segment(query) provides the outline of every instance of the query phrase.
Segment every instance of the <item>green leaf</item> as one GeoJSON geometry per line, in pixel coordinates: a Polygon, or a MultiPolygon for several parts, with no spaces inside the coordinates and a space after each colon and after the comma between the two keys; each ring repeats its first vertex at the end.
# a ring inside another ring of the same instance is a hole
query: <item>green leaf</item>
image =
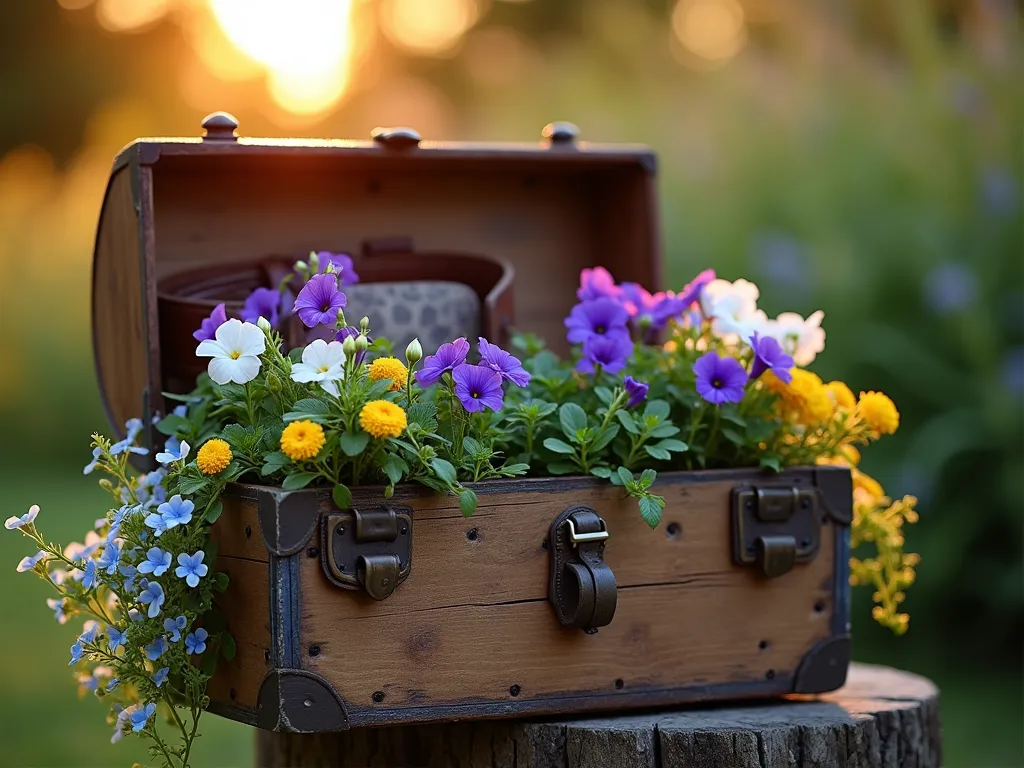
{"type": "Polygon", "coordinates": [[[596,452],[601,450],[605,447],[616,437],[619,432],[619,424],[611,424],[600,431],[589,447],[589,451],[596,452]]]}
{"type": "Polygon", "coordinates": [[[211,524],[215,523],[219,518],[223,511],[223,504],[219,499],[210,506],[206,514],[206,520],[211,524]]]}
{"type": "Polygon", "coordinates": [[[429,461],[436,476],[451,487],[457,485],[457,476],[455,468],[451,463],[446,460],[439,458],[434,458],[429,461]]]}
{"type": "Polygon", "coordinates": [[[388,455],[383,466],[384,471],[392,485],[399,483],[408,467],[404,460],[394,455],[388,455]]]}
{"type": "Polygon", "coordinates": [[[688,445],[681,440],[673,439],[667,439],[657,442],[654,447],[671,452],[684,452],[688,450],[688,445]]]}
{"type": "Polygon", "coordinates": [[[326,417],[330,410],[330,405],[325,401],[314,398],[304,398],[295,403],[292,410],[284,414],[283,419],[286,422],[301,420],[308,420],[320,423],[326,421],[326,417]]]}
{"type": "Polygon", "coordinates": [[[597,477],[604,479],[608,479],[612,477],[612,470],[607,467],[595,467],[590,470],[591,474],[597,477]]]}
{"type": "MultiPolygon", "coordinates": [[[[621,484],[625,486],[633,482],[634,478],[632,473],[626,467],[620,466],[617,470],[617,476],[621,484]]],[[[617,486],[620,483],[616,483],[617,486]]]]}
{"type": "Polygon", "coordinates": [[[280,451],[268,454],[264,457],[265,463],[260,471],[263,476],[275,473],[291,462],[290,458],[280,451]]]}
{"type": "Polygon", "coordinates": [[[472,490],[467,488],[462,491],[459,496],[459,506],[463,516],[468,518],[476,511],[478,503],[477,494],[472,490]]]}
{"type": "Polygon", "coordinates": [[[531,466],[527,463],[507,463],[500,468],[503,473],[514,475],[521,475],[526,474],[529,470],[531,466]]]}
{"type": "Polygon", "coordinates": [[[348,456],[358,456],[366,449],[370,438],[369,434],[360,430],[355,432],[351,431],[342,432],[339,438],[339,446],[344,454],[348,456]]]}
{"type": "Polygon", "coordinates": [[[573,438],[579,430],[587,428],[587,417],[582,407],[574,403],[564,403],[559,409],[559,417],[563,433],[568,437],[573,438]]]}
{"type": "Polygon", "coordinates": [[[776,455],[763,455],[761,458],[759,463],[762,468],[770,469],[776,472],[782,472],[782,467],[780,457],[776,455]]]}
{"type": "Polygon", "coordinates": [[[736,426],[742,428],[746,427],[746,421],[738,413],[735,406],[730,404],[728,404],[721,407],[720,412],[720,418],[724,421],[730,422],[736,426]]]}
{"type": "Polygon", "coordinates": [[[645,490],[653,485],[657,476],[657,471],[648,468],[642,471],[640,478],[640,486],[645,490]]]}
{"type": "MultiPolygon", "coordinates": [[[[469,436],[463,438],[463,451],[471,456],[477,456],[477,455],[485,452],[480,442],[469,436]]],[[[487,452],[489,456],[489,451],[487,452]]]]}
{"type": "Polygon", "coordinates": [[[669,417],[670,409],[668,402],[660,400],[652,400],[648,402],[644,410],[644,418],[655,417],[662,421],[669,417]]]}
{"type": "Polygon", "coordinates": [[[575,450],[572,446],[557,438],[546,438],[543,443],[546,448],[556,453],[570,455],[575,454],[575,450]]]}
{"type": "Polygon", "coordinates": [[[434,432],[437,427],[437,409],[435,403],[425,402],[416,402],[408,409],[407,416],[409,422],[418,424],[429,433],[434,432]]]}
{"type": "Polygon", "coordinates": [[[647,434],[654,438],[662,438],[674,436],[680,432],[680,428],[669,422],[666,422],[658,425],[647,434]]]}
{"type": "Polygon", "coordinates": [[[547,465],[547,470],[553,475],[564,475],[576,473],[578,470],[576,466],[572,464],[555,462],[547,465]]]}
{"type": "Polygon", "coordinates": [[[640,429],[632,415],[632,414],[625,410],[620,409],[615,413],[616,417],[625,429],[632,434],[640,434],[640,429]]]}
{"type": "Polygon", "coordinates": [[[165,417],[156,424],[156,429],[164,435],[171,436],[178,434],[188,435],[191,429],[191,424],[187,418],[173,414],[165,417]]]}
{"type": "Polygon", "coordinates": [[[667,461],[671,459],[671,455],[669,451],[655,446],[645,446],[644,451],[650,456],[661,461],[667,461]]]}
{"type": "Polygon", "coordinates": [[[219,572],[214,576],[213,585],[217,591],[222,593],[226,591],[230,583],[230,578],[228,574],[223,572],[219,572]]]}
{"type": "Polygon", "coordinates": [[[230,661],[234,659],[237,651],[235,640],[229,632],[224,632],[220,635],[221,645],[221,655],[225,660],[230,661]]]}
{"type": "Polygon", "coordinates": [[[642,518],[648,525],[652,529],[656,528],[660,522],[664,505],[664,500],[661,496],[645,495],[639,499],[639,507],[642,518]]]}
{"type": "Polygon", "coordinates": [[[607,406],[612,402],[613,394],[609,388],[602,386],[598,386],[593,390],[602,403],[607,406]]]}
{"type": "Polygon", "coordinates": [[[246,451],[255,433],[251,427],[243,427],[237,424],[229,424],[224,427],[221,433],[222,438],[236,451],[242,452],[246,451]]]}
{"type": "Polygon", "coordinates": [[[188,495],[192,495],[207,487],[210,481],[204,477],[197,477],[189,475],[180,475],[178,481],[176,491],[181,494],[188,495]]]}
{"type": "Polygon", "coordinates": [[[304,488],[317,477],[317,474],[310,472],[298,472],[287,475],[284,479],[282,486],[285,490],[298,490],[304,488]]]}
{"type": "Polygon", "coordinates": [[[736,431],[729,428],[722,428],[721,431],[722,435],[730,442],[737,445],[742,445],[745,441],[744,437],[736,431]]]}
{"type": "Polygon", "coordinates": [[[343,510],[352,508],[352,494],[348,487],[341,483],[337,483],[332,490],[332,498],[336,506],[343,510]]]}

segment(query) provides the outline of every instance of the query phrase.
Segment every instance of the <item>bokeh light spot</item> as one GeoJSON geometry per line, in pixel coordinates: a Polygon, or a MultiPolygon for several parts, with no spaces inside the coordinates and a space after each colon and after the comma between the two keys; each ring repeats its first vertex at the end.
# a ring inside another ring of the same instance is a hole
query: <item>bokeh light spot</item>
{"type": "Polygon", "coordinates": [[[687,51],[707,61],[716,62],[728,60],[737,54],[746,41],[746,32],[743,7],[735,0],[679,0],[672,15],[672,25],[674,33],[687,51]]]}
{"type": "Polygon", "coordinates": [[[381,5],[381,25],[384,32],[395,44],[411,52],[426,55],[441,55],[452,51],[464,35],[478,20],[479,10],[474,0],[385,0],[381,5]]]}
{"type": "Polygon", "coordinates": [[[162,19],[170,8],[171,0],[99,0],[96,10],[97,18],[101,26],[110,31],[119,32],[139,32],[144,30],[162,19]]]}

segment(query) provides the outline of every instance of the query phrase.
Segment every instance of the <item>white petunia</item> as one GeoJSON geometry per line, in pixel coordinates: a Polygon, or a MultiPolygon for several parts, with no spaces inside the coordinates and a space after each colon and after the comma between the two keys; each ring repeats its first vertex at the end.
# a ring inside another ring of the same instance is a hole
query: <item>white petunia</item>
{"type": "Polygon", "coordinates": [[[210,377],[218,384],[234,383],[245,384],[256,377],[261,367],[260,355],[265,351],[265,335],[256,325],[242,322],[236,319],[230,319],[216,328],[215,339],[202,341],[195,352],[197,356],[212,357],[208,369],[210,377]]]}
{"type": "Polygon", "coordinates": [[[774,321],[769,321],[761,330],[762,335],[771,336],[778,341],[786,353],[792,356],[796,365],[802,367],[810,365],[819,353],[823,351],[825,343],[825,331],[821,327],[824,313],[820,309],[805,319],[797,313],[782,313],[774,321]]]}
{"type": "Polygon", "coordinates": [[[336,382],[344,378],[344,367],[346,358],[341,342],[335,341],[328,343],[322,339],[316,339],[303,350],[301,363],[292,364],[291,378],[295,381],[302,383],[319,382],[323,389],[334,396],[338,396],[339,390],[336,382]]]}
{"type": "Polygon", "coordinates": [[[732,283],[722,279],[715,279],[704,288],[701,294],[701,305],[704,316],[712,320],[712,328],[716,335],[723,337],[737,336],[745,340],[762,326],[767,319],[764,313],[756,308],[760,290],[756,285],[744,279],[740,279],[732,283]]]}

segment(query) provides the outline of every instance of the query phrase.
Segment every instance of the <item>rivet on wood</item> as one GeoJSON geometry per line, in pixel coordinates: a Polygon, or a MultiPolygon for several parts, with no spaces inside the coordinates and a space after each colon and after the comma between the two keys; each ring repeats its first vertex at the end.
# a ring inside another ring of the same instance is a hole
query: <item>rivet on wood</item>
{"type": "Polygon", "coordinates": [[[825,603],[823,601],[819,601],[814,604],[814,611],[817,613],[821,613],[825,611],[826,607],[825,603]]]}
{"type": "Polygon", "coordinates": [[[245,531],[245,535],[247,539],[251,539],[252,534],[252,530],[251,526],[246,526],[245,531]]]}
{"type": "Polygon", "coordinates": [[[546,551],[550,549],[550,543],[549,541],[545,539],[542,543],[541,545],[541,549],[546,551]]]}
{"type": "Polygon", "coordinates": [[[765,677],[767,678],[765,679],[771,680],[775,678],[775,673],[774,669],[769,669],[766,673],[765,677]]]}
{"type": "Polygon", "coordinates": [[[233,688],[232,687],[229,691],[229,698],[234,701],[237,697],[237,691],[233,688]]]}
{"type": "Polygon", "coordinates": [[[509,690],[510,695],[514,697],[519,697],[521,690],[520,686],[516,684],[511,686],[509,690]]]}
{"type": "Polygon", "coordinates": [[[319,656],[321,652],[321,648],[319,645],[315,644],[309,647],[308,652],[309,656],[314,657],[319,656]]]}
{"type": "Polygon", "coordinates": [[[319,550],[315,547],[308,547],[306,553],[309,558],[317,558],[319,555],[319,550]]]}
{"type": "Polygon", "coordinates": [[[473,541],[477,540],[479,534],[477,528],[472,528],[467,531],[466,535],[467,539],[473,541]]]}
{"type": "Polygon", "coordinates": [[[373,693],[372,698],[375,703],[380,703],[384,701],[385,695],[384,691],[377,691],[373,693]]]}
{"type": "Polygon", "coordinates": [[[624,680],[620,678],[619,678],[614,681],[614,687],[619,690],[621,690],[624,686],[624,680]]]}
{"type": "Polygon", "coordinates": [[[265,649],[264,652],[264,656],[265,662],[266,664],[270,664],[271,660],[271,655],[269,650],[265,649]]]}
{"type": "Polygon", "coordinates": [[[764,650],[768,648],[769,644],[770,643],[766,640],[761,640],[758,645],[759,650],[764,650]]]}
{"type": "Polygon", "coordinates": [[[669,538],[674,539],[678,539],[681,534],[681,528],[680,524],[676,522],[672,522],[667,525],[666,529],[666,533],[669,538]]]}

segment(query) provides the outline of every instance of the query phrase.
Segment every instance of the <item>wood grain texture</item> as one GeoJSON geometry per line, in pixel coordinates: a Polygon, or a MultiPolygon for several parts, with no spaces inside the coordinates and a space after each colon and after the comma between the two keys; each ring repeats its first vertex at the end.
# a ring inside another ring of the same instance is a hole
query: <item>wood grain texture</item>
{"type": "Polygon", "coordinates": [[[216,562],[216,570],[226,572],[230,578],[228,590],[217,600],[217,608],[224,616],[236,643],[236,656],[231,662],[220,659],[216,673],[209,683],[208,694],[211,700],[229,706],[255,710],[260,684],[271,667],[269,656],[271,645],[269,617],[269,585],[267,568],[264,563],[219,555],[216,562]]]}
{"type": "Polygon", "coordinates": [[[564,336],[563,320],[571,307],[581,268],[601,263],[619,278],[655,287],[658,245],[646,219],[656,205],[644,180],[649,172],[638,162],[607,164],[592,156],[589,163],[555,156],[535,158],[530,162],[491,159],[477,163],[434,162],[419,155],[402,158],[380,157],[379,152],[368,157],[224,155],[162,157],[153,168],[156,220],[156,270],[158,278],[196,267],[234,262],[250,264],[272,254],[302,255],[315,248],[360,253],[364,240],[397,236],[410,237],[417,251],[482,253],[509,261],[516,270],[516,327],[540,334],[556,345],[564,336]]]}
{"type": "Polygon", "coordinates": [[[306,735],[258,732],[256,765],[260,768],[350,768],[377,767],[428,768],[457,765],[463,768],[936,768],[942,764],[938,689],[925,678],[890,668],[852,664],[846,687],[818,698],[796,697],[770,704],[662,711],[642,715],[578,720],[486,722],[355,730],[347,733],[306,735]]]}
{"type": "Polygon", "coordinates": [[[92,300],[93,343],[96,367],[103,401],[114,430],[122,435],[124,421],[141,415],[143,392],[147,386],[149,366],[145,311],[143,302],[144,286],[139,220],[132,192],[131,168],[124,168],[111,178],[97,231],[93,269],[92,300]]]}

